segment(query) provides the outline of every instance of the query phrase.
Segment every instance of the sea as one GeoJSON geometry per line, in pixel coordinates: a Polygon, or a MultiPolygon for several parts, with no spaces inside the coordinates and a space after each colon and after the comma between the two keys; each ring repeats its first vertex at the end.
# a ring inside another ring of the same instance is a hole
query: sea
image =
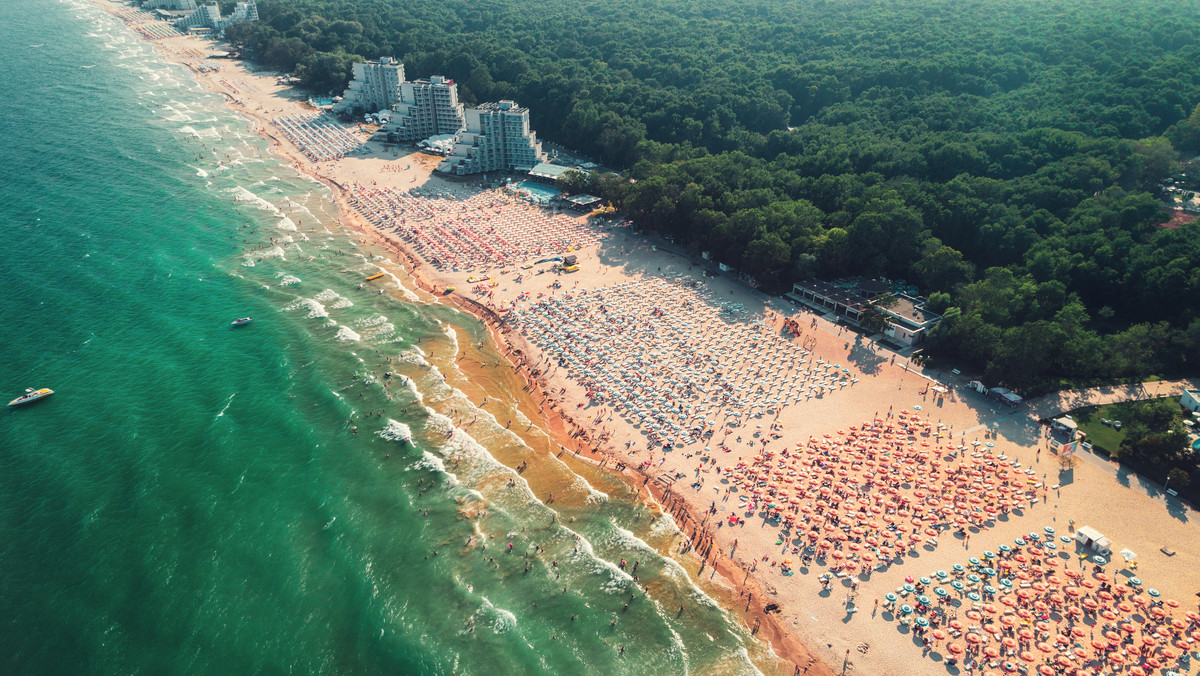
{"type": "Polygon", "coordinates": [[[682,538],[674,521],[645,503],[633,487],[558,446],[529,420],[537,413],[479,321],[447,305],[421,300],[405,270],[340,226],[328,189],[273,157],[249,123],[114,17],[81,0],[0,2],[0,106],[2,237],[0,244],[0,394],[12,399],[28,388],[53,387],[52,398],[0,413],[0,674],[753,674],[782,670],[768,648],[718,598],[710,572],[675,554],[682,538]],[[365,276],[379,272],[386,278],[360,289],[365,276]],[[229,322],[246,315],[254,322],[234,329],[229,322]]]}

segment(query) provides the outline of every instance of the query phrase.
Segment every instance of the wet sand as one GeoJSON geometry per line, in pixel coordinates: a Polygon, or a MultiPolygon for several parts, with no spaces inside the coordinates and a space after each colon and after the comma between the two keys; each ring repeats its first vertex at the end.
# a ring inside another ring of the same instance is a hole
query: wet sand
{"type": "MultiPolygon", "coordinates": [[[[255,74],[236,61],[223,61],[221,74],[196,74],[202,84],[225,95],[231,106],[246,115],[286,161],[331,187],[344,224],[368,242],[394,254],[397,274],[415,280],[422,300],[454,303],[487,323],[496,347],[467,347],[455,358],[469,381],[455,384],[476,400],[500,390],[513,395],[511,405],[543,431],[517,431],[532,448],[562,456],[579,468],[610,471],[619,461],[631,492],[675,516],[690,569],[800,673],[943,674],[947,666],[923,655],[910,636],[870,609],[871,601],[896,588],[909,575],[925,575],[1047,524],[1067,533],[1069,520],[1098,528],[1114,541],[1114,550],[1129,547],[1140,554],[1138,576],[1193,609],[1197,582],[1193,569],[1200,560],[1200,528],[1195,513],[1142,490],[1137,480],[1094,457],[1079,458],[1059,488],[1037,504],[973,532],[969,545],[946,534],[937,548],[920,547],[898,564],[870,575],[858,588],[859,606],[852,612],[844,602],[846,588],[823,594],[816,569],[786,578],[771,564],[786,555],[776,543],[778,528],[756,516],[733,528],[709,520],[708,507],[728,486],[707,469],[695,474],[697,446],[649,454],[645,432],[616,417],[594,424],[597,408],[586,395],[586,388],[560,370],[532,378],[521,362],[545,358],[538,347],[497,314],[523,294],[560,294],[609,286],[617,282],[680,275],[720,298],[744,304],[751,318],[776,323],[780,316],[796,316],[805,331],[792,341],[831,361],[852,365],[859,379],[853,386],[793,405],[761,420],[782,425],[782,437],[769,441],[769,449],[793,447],[814,436],[868,421],[886,410],[921,406],[928,419],[952,426],[955,437],[965,442],[983,438],[987,428],[995,429],[997,449],[1050,476],[1058,474],[1057,459],[1046,450],[1035,419],[1027,410],[1008,411],[965,390],[965,378],[920,370],[819,317],[805,313],[778,299],[766,299],[729,278],[706,278],[687,259],[657,250],[644,240],[619,231],[606,234],[599,245],[579,250],[581,272],[562,276],[511,269],[489,271],[496,283],[487,296],[472,294],[471,273],[443,273],[415,255],[399,237],[376,229],[350,206],[347,193],[356,186],[411,188],[466,196],[482,189],[476,184],[432,175],[437,158],[371,143],[371,152],[334,162],[311,162],[272,128],[270,118],[309,110],[298,93],[277,82],[273,74],[255,74]],[[934,378],[952,388],[947,396],[937,399],[928,387],[934,378]],[[254,82],[235,95],[220,80],[254,82]],[[763,613],[765,603],[778,603],[782,613],[763,613]],[[704,481],[700,487],[684,486],[698,475],[704,481]],[[662,479],[683,472],[688,482],[662,479]],[[639,466],[652,456],[656,464],[641,470],[639,466]],[[1175,550],[1174,557],[1158,552],[1160,546],[1175,550]],[[523,271],[527,281],[514,282],[523,271]]],[[[155,42],[167,59],[182,62],[179,53],[187,49],[220,50],[218,45],[191,36],[155,42]]],[[[728,440],[730,451],[713,454],[722,466],[751,461],[761,446],[728,440]]],[[[1032,409],[1045,416],[1057,405],[1041,403],[1032,409]]],[[[1063,402],[1093,399],[1064,397],[1063,402]]]]}

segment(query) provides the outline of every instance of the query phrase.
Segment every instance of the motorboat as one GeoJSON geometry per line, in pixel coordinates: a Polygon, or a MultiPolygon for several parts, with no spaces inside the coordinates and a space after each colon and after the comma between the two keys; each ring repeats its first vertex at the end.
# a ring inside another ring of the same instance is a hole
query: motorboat
{"type": "Polygon", "coordinates": [[[231,321],[231,326],[235,327],[244,325],[249,323],[254,320],[250,317],[245,317],[236,319],[232,323],[231,321]]]}
{"type": "Polygon", "coordinates": [[[6,406],[13,407],[28,404],[46,397],[54,393],[54,391],[48,388],[42,388],[35,390],[31,388],[27,388],[26,393],[9,402],[6,406]]]}

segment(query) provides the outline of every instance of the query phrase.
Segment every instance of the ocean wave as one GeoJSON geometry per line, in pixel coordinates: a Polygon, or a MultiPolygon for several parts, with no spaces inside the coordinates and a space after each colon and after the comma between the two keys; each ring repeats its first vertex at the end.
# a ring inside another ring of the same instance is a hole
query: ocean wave
{"type": "Polygon", "coordinates": [[[351,301],[331,289],[325,289],[314,297],[317,301],[324,303],[328,303],[330,308],[335,309],[342,309],[354,305],[351,301]]]}
{"type": "Polygon", "coordinates": [[[361,340],[360,334],[345,326],[340,326],[335,336],[338,341],[345,342],[356,342],[361,340]]]}
{"type": "Polygon", "coordinates": [[[400,442],[410,442],[412,438],[411,428],[406,424],[389,418],[384,428],[378,431],[376,435],[385,440],[400,442]]]}
{"type": "Polygon", "coordinates": [[[314,299],[300,298],[283,308],[286,312],[298,309],[308,309],[307,318],[311,319],[328,318],[328,313],[324,305],[314,299]]]}
{"type": "Polygon", "coordinates": [[[494,633],[499,634],[506,633],[516,628],[517,620],[513,613],[505,609],[496,606],[485,596],[481,596],[484,605],[474,615],[478,624],[492,629],[494,633]]]}
{"type": "Polygon", "coordinates": [[[302,280],[296,276],[284,273],[279,273],[276,275],[279,280],[279,286],[292,286],[301,283],[302,280]]]}
{"type": "Polygon", "coordinates": [[[285,214],[274,205],[241,185],[227,189],[226,192],[231,193],[235,196],[235,201],[251,203],[263,210],[269,212],[278,217],[285,217],[285,214]]]}

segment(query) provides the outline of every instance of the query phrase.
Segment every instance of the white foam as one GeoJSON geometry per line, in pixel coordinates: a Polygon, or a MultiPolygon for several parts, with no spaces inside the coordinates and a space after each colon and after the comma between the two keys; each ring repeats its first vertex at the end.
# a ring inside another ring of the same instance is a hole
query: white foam
{"type": "Polygon", "coordinates": [[[386,440],[401,442],[411,442],[412,434],[410,427],[406,424],[389,418],[385,427],[377,432],[377,436],[386,440]]]}
{"type": "Polygon", "coordinates": [[[354,305],[351,301],[331,289],[326,289],[315,296],[315,300],[325,303],[330,303],[329,307],[333,309],[342,309],[354,305]]]}
{"type": "Polygon", "coordinates": [[[312,319],[324,318],[328,317],[328,313],[324,305],[314,299],[300,298],[295,301],[284,308],[285,311],[289,311],[302,308],[308,310],[307,318],[312,319]]]}
{"type": "Polygon", "coordinates": [[[276,225],[277,228],[284,231],[296,231],[299,229],[294,222],[288,217],[284,216],[276,225]]]}
{"type": "Polygon", "coordinates": [[[497,634],[506,633],[516,628],[517,622],[515,615],[508,610],[494,606],[486,596],[480,596],[484,604],[474,616],[480,619],[479,624],[490,627],[497,634]]]}
{"type": "Polygon", "coordinates": [[[422,459],[412,465],[412,469],[420,469],[442,473],[447,477],[447,483],[452,486],[458,486],[460,483],[456,474],[448,470],[441,459],[427,451],[423,451],[422,455],[422,459]]]}
{"type": "Polygon", "coordinates": [[[235,200],[249,202],[262,209],[282,218],[286,216],[278,208],[266,200],[260,197],[249,190],[241,186],[236,186],[225,191],[235,195],[235,200]]]}
{"type": "Polygon", "coordinates": [[[282,275],[279,280],[279,285],[284,286],[290,286],[295,285],[301,283],[301,279],[295,276],[281,273],[282,275]]]}
{"type": "Polygon", "coordinates": [[[344,342],[356,342],[361,340],[361,336],[350,328],[345,326],[340,326],[335,337],[338,340],[344,342]]]}

